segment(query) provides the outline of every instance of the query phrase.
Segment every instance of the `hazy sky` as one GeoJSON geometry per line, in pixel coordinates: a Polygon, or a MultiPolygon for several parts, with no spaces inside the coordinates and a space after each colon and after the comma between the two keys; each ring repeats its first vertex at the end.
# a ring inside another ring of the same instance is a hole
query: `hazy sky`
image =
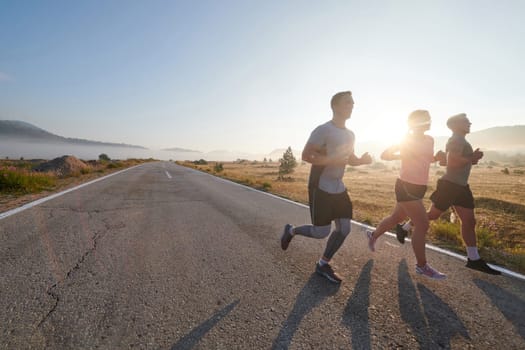
{"type": "Polygon", "coordinates": [[[500,125],[525,124],[525,1],[489,0],[301,1],[225,1],[130,1],[58,1],[0,0],[0,119],[25,120],[58,135],[104,141],[137,144],[152,148],[182,147],[204,151],[223,149],[265,153],[285,146],[301,149],[313,128],[331,118],[330,97],[337,91],[352,90],[356,104],[352,118],[346,125],[355,132],[358,142],[380,137],[397,140],[404,131],[406,115],[414,109],[427,108],[433,117],[433,135],[446,135],[445,119],[452,114],[466,112],[473,122],[472,131],[500,125]]]}

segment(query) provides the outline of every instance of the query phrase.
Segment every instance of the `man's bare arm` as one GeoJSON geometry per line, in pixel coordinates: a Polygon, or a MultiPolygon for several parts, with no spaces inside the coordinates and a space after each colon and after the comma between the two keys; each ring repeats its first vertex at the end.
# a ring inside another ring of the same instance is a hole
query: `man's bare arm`
{"type": "Polygon", "coordinates": [[[357,157],[353,152],[348,159],[348,164],[352,166],[356,166],[370,164],[372,163],[372,159],[368,152],[365,152],[361,157],[357,157]]]}
{"type": "Polygon", "coordinates": [[[468,157],[463,156],[459,151],[453,150],[447,152],[447,165],[454,168],[458,167],[462,167],[468,164],[476,164],[483,157],[483,153],[478,148],[474,151],[472,155],[468,157]]]}
{"type": "Polygon", "coordinates": [[[310,143],[307,143],[304,148],[302,154],[302,160],[309,163],[313,165],[347,165],[347,157],[332,157],[328,156],[323,152],[323,148],[318,145],[310,143]]]}

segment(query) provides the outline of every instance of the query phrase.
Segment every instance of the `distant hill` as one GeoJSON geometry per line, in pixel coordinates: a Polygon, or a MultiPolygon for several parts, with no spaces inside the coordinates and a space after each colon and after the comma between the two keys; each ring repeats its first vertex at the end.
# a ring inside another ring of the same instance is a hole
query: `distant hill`
{"type": "Polygon", "coordinates": [[[142,149],[146,149],[145,147],[120,143],[114,143],[94,141],[82,139],[64,137],[53,134],[26,122],[13,120],[0,120],[0,138],[27,142],[36,143],[54,143],[69,144],[91,146],[101,146],[124,147],[142,149]]]}
{"type": "Polygon", "coordinates": [[[515,126],[509,126],[495,127],[474,132],[467,136],[470,142],[474,145],[481,144],[485,149],[502,150],[525,149],[525,125],[517,125],[515,126]]]}
{"type": "MultiPolygon", "coordinates": [[[[485,151],[496,151],[504,153],[525,153],[525,125],[518,125],[514,126],[508,126],[494,127],[470,133],[466,137],[474,148],[479,148],[485,151]]],[[[436,148],[444,148],[449,136],[435,137],[435,142],[436,148]]]]}
{"type": "Polygon", "coordinates": [[[162,150],[165,151],[176,152],[191,153],[202,153],[201,151],[195,150],[186,149],[182,148],[174,147],[172,148],[167,148],[162,150]]]}

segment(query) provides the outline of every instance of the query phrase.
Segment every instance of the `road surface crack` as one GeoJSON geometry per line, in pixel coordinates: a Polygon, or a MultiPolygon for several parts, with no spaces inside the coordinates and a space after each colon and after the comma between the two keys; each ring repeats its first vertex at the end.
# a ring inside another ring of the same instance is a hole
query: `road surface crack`
{"type": "MultiPolygon", "coordinates": [[[[78,259],[76,263],[73,267],[69,269],[63,278],[57,282],[47,289],[46,293],[54,300],[54,304],[51,308],[38,324],[36,328],[39,328],[50,318],[57,308],[59,304],[60,300],[59,294],[55,291],[58,287],[61,284],[70,278],[75,271],[79,270],[88,256],[97,249],[98,241],[102,236],[101,232],[95,232],[92,238],[92,247],[85,251],[82,256],[78,259]]],[[[108,226],[106,223],[106,229],[108,226]]]]}
{"type": "Polygon", "coordinates": [[[58,294],[53,291],[57,286],[59,282],[58,282],[54,284],[45,292],[53,299],[54,299],[54,304],[50,310],[48,312],[37,325],[37,328],[40,328],[54,312],[56,309],[60,301],[60,298],[58,294]]]}

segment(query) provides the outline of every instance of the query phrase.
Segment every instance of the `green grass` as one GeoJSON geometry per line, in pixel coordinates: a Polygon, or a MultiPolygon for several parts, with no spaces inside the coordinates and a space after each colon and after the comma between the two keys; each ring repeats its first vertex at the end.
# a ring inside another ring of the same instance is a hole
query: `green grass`
{"type": "Polygon", "coordinates": [[[34,173],[22,168],[8,167],[0,168],[0,193],[33,193],[52,188],[56,185],[56,177],[52,175],[44,173],[34,173]]]}
{"type": "MultiPolygon", "coordinates": [[[[460,231],[460,223],[453,223],[441,219],[436,221],[431,222],[429,233],[435,238],[442,242],[450,244],[457,247],[462,250],[462,246],[464,245],[460,231]]],[[[476,228],[477,245],[479,249],[488,248],[502,248],[501,243],[490,229],[478,225],[476,228]]]]}
{"type": "Polygon", "coordinates": [[[107,169],[116,169],[124,167],[124,164],[122,162],[116,161],[115,161],[108,163],[106,166],[107,169]]]}
{"type": "Polygon", "coordinates": [[[443,220],[437,220],[430,223],[430,235],[435,238],[442,242],[450,244],[461,247],[464,244],[461,237],[459,224],[450,222],[443,220]]]}

